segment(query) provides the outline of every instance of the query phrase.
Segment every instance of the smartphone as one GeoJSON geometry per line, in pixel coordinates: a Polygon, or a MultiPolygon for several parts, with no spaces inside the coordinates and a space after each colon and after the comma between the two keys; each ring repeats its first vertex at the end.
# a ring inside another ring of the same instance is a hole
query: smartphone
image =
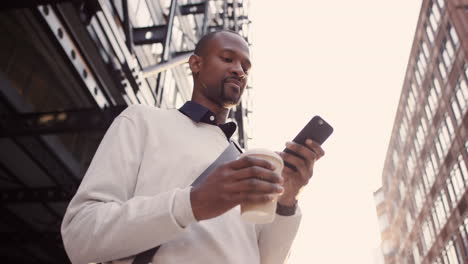
{"type": "MultiPolygon", "coordinates": [[[[321,145],[325,142],[327,138],[331,135],[333,131],[333,127],[327,123],[324,119],[319,116],[314,116],[293,140],[293,141],[302,145],[305,145],[305,141],[309,138],[321,145]]],[[[286,148],[283,152],[289,153],[298,157],[302,158],[300,155],[286,148]]],[[[285,165],[295,170],[297,169],[294,166],[286,162],[285,161],[285,165]]]]}

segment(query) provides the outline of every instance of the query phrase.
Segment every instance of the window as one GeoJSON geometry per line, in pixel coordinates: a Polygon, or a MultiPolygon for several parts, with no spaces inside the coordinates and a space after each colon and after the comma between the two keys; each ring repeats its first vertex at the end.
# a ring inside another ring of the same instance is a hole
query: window
{"type": "Polygon", "coordinates": [[[408,122],[406,116],[403,116],[403,118],[400,129],[399,128],[399,133],[400,139],[402,146],[405,143],[408,129],[408,122]]]}
{"type": "Polygon", "coordinates": [[[425,25],[425,29],[426,33],[428,39],[431,44],[433,43],[435,38],[434,33],[432,29],[429,24],[426,23],[425,25]]]}
{"type": "MultiPolygon", "coordinates": [[[[421,78],[425,77],[424,76],[427,64],[427,56],[423,53],[425,52],[422,48],[422,51],[421,49],[416,57],[416,64],[417,66],[415,71],[419,73],[419,77],[417,73],[416,75],[417,81],[418,82],[418,86],[421,86],[421,78]]],[[[426,48],[427,50],[427,45],[426,48]]],[[[424,43],[423,41],[422,43],[424,43]]]]}
{"type": "Polygon", "coordinates": [[[418,126],[416,134],[416,141],[415,143],[416,151],[419,153],[422,149],[424,145],[425,136],[427,131],[427,128],[424,117],[423,119],[422,117],[421,121],[418,126]]]}
{"type": "Polygon", "coordinates": [[[447,30],[449,33],[449,37],[452,42],[456,48],[457,46],[458,48],[459,43],[459,39],[457,33],[456,33],[454,28],[449,24],[447,28],[447,30]]]}
{"type": "Polygon", "coordinates": [[[434,207],[435,211],[435,214],[434,221],[437,221],[437,225],[438,225],[440,230],[443,226],[444,226],[447,219],[449,210],[444,203],[444,199],[445,193],[441,190],[438,195],[435,201],[434,207]]]}
{"type": "Polygon", "coordinates": [[[451,108],[455,118],[457,122],[457,124],[460,124],[463,118],[464,114],[467,109],[468,103],[468,88],[466,82],[464,78],[460,77],[455,87],[454,94],[451,99],[451,108]]]}
{"type": "Polygon", "coordinates": [[[461,107],[455,97],[453,97],[450,101],[450,103],[451,109],[454,115],[455,119],[458,125],[459,124],[460,124],[462,120],[461,107]]]}
{"type": "Polygon", "coordinates": [[[432,84],[435,89],[436,94],[439,95],[441,94],[441,86],[439,80],[434,76],[432,76],[432,84]]]}
{"type": "Polygon", "coordinates": [[[407,108],[408,106],[408,116],[411,120],[411,117],[415,109],[416,105],[416,100],[414,92],[411,90],[409,90],[408,97],[408,103],[407,108]]]}
{"type": "Polygon", "coordinates": [[[463,249],[463,253],[464,251],[465,258],[468,258],[468,215],[466,215],[464,221],[460,226],[459,228],[463,249]]]}
{"type": "Polygon", "coordinates": [[[424,204],[425,198],[424,192],[424,188],[422,184],[418,181],[415,186],[414,193],[414,197],[416,209],[416,215],[420,215],[419,214],[424,204]]]}
{"type": "Polygon", "coordinates": [[[425,41],[421,41],[421,45],[423,53],[424,56],[426,61],[428,61],[430,57],[430,52],[427,45],[425,41]]]}
{"type": "Polygon", "coordinates": [[[428,191],[429,192],[432,187],[432,186],[435,181],[436,176],[438,171],[438,163],[436,159],[434,151],[432,151],[430,155],[427,158],[425,164],[423,178],[426,184],[428,191]]]}
{"type": "Polygon", "coordinates": [[[444,39],[442,42],[442,48],[441,52],[442,54],[443,66],[445,66],[445,71],[447,72],[451,67],[453,63],[454,59],[455,52],[455,48],[452,43],[451,41],[447,41],[447,39],[444,39]]]}
{"type": "Polygon", "coordinates": [[[462,262],[461,258],[457,252],[454,242],[454,238],[450,239],[452,240],[449,240],[444,249],[442,253],[442,258],[444,259],[444,263],[449,264],[462,264],[462,262]]]}
{"type": "Polygon", "coordinates": [[[427,105],[426,103],[425,110],[426,114],[429,120],[432,120],[436,111],[438,104],[438,99],[441,92],[441,89],[439,81],[433,76],[432,84],[429,91],[427,105]]]}
{"type": "Polygon", "coordinates": [[[408,157],[407,164],[408,175],[411,179],[412,178],[414,170],[416,166],[417,158],[416,160],[415,148],[413,147],[408,157]]]}
{"type": "Polygon", "coordinates": [[[442,61],[439,61],[437,62],[438,68],[440,75],[444,81],[445,82],[447,76],[447,72],[446,67],[442,61]]]}
{"type": "Polygon", "coordinates": [[[423,63],[418,58],[417,64],[415,68],[415,76],[416,82],[418,86],[421,86],[422,82],[423,74],[425,69],[423,63]]]}
{"type": "Polygon", "coordinates": [[[447,180],[447,187],[452,195],[451,199],[456,203],[461,198],[464,193],[465,189],[468,187],[467,184],[468,177],[465,164],[464,163],[463,156],[460,154],[457,161],[451,167],[449,176],[447,180]]]}
{"type": "Polygon", "coordinates": [[[443,10],[445,5],[444,1],[446,0],[437,0],[437,3],[440,9],[443,10]]]}
{"type": "Polygon", "coordinates": [[[434,241],[434,236],[435,238],[434,232],[432,228],[431,222],[426,220],[422,225],[422,242],[424,250],[424,255],[430,249],[434,241]]]}
{"type": "Polygon", "coordinates": [[[454,127],[451,120],[450,116],[447,114],[445,114],[444,125],[446,127],[445,134],[446,132],[445,136],[447,139],[451,141],[453,139],[455,131],[454,132],[454,127]]]}
{"type": "Polygon", "coordinates": [[[434,206],[431,210],[431,216],[433,220],[435,229],[435,233],[438,234],[442,226],[440,226],[444,223],[440,223],[435,207],[434,206]]]}
{"type": "Polygon", "coordinates": [[[438,9],[433,7],[428,10],[429,12],[429,22],[430,26],[434,32],[437,32],[438,25],[440,18],[440,14],[438,9]]]}
{"type": "Polygon", "coordinates": [[[454,129],[452,124],[448,115],[446,114],[443,121],[441,123],[436,136],[435,142],[437,153],[438,151],[439,158],[444,159],[448,151],[451,144],[451,141],[454,135],[453,133],[454,129]]]}
{"type": "Polygon", "coordinates": [[[446,50],[449,57],[451,61],[452,63],[455,55],[456,49],[456,47],[451,40],[447,40],[446,45],[446,50]]]}

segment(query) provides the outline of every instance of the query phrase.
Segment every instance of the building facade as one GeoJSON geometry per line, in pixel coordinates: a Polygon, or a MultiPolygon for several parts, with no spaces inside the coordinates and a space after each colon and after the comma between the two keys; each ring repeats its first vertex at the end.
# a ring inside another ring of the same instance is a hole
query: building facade
{"type": "Polygon", "coordinates": [[[468,262],[468,113],[468,1],[460,0],[423,0],[397,112],[382,174],[382,187],[374,193],[382,240],[381,248],[386,263],[415,263],[460,264],[468,262]]]}
{"type": "MultiPolygon", "coordinates": [[[[60,224],[68,203],[78,186],[104,133],[114,118],[129,104],[145,104],[163,108],[177,108],[190,99],[193,85],[190,70],[186,62],[199,38],[207,32],[222,29],[235,30],[250,43],[249,0],[15,0],[0,4],[0,220],[0,257],[4,263],[69,263],[64,251],[60,234],[60,224]]],[[[248,116],[250,105],[248,86],[241,103],[230,114],[230,119],[238,124],[238,131],[234,136],[243,147],[247,147],[248,116]]]]}

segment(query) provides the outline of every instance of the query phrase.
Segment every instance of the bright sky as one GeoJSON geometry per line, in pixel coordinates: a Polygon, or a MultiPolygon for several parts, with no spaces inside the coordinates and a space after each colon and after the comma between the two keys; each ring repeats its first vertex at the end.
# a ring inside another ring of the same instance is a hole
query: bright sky
{"type": "Polygon", "coordinates": [[[280,1],[252,0],[250,13],[253,24],[252,58],[254,66],[252,76],[254,111],[251,117],[253,139],[249,143],[249,147],[263,147],[282,151],[284,142],[293,138],[313,115],[320,115],[334,127],[335,132],[323,146],[327,154],[316,166],[314,177],[300,198],[303,220],[297,237],[294,243],[289,263],[297,264],[324,263],[357,263],[361,264],[374,263],[373,255],[380,242],[373,192],[381,186],[381,174],[417,22],[421,1],[401,0],[385,1],[365,0],[343,1],[323,1],[314,0],[280,1]]]}

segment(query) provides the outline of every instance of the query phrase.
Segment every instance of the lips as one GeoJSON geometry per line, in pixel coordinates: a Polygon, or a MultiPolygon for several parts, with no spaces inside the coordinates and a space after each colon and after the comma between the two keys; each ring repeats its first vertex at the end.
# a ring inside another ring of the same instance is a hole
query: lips
{"type": "Polygon", "coordinates": [[[241,82],[235,78],[229,78],[224,82],[227,83],[231,83],[236,85],[240,87],[241,87],[241,82]]]}

